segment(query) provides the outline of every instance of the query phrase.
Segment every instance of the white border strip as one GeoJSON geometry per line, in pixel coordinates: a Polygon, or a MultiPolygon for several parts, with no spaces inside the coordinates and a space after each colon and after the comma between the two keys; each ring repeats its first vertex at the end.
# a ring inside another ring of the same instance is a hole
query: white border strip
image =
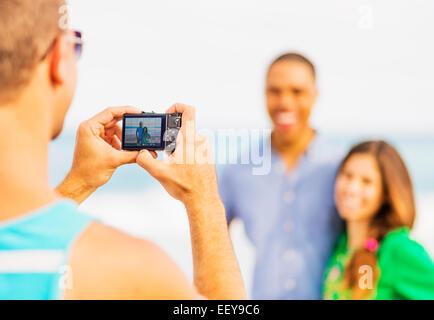
{"type": "Polygon", "coordinates": [[[64,260],[65,255],[62,250],[5,250],[0,252],[0,273],[57,273],[64,260]]]}

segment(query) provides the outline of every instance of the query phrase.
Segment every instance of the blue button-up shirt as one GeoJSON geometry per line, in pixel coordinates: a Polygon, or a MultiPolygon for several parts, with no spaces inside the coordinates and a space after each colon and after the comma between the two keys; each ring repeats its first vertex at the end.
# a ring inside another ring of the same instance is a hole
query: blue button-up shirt
{"type": "Polygon", "coordinates": [[[338,167],[342,157],[342,152],[325,141],[323,137],[316,135],[305,154],[301,156],[295,168],[287,172],[282,158],[275,152],[271,151],[271,171],[265,175],[252,175],[252,165],[226,165],[219,179],[219,190],[227,212],[228,222],[237,217],[242,219],[248,237],[256,249],[256,262],[254,274],[252,299],[320,299],[325,266],[334,244],[342,228],[342,223],[337,214],[334,203],[334,183],[338,167]]]}

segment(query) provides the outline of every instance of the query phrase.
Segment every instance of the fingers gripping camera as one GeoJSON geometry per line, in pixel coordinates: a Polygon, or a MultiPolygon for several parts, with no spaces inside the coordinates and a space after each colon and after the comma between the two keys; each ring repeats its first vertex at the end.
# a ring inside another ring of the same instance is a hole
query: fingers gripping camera
{"type": "Polygon", "coordinates": [[[123,116],[122,145],[122,150],[140,150],[144,149],[158,151],[164,150],[172,153],[176,148],[176,140],[182,124],[182,114],[178,113],[168,114],[163,114],[147,113],[143,112],[142,114],[126,114],[123,116]]]}

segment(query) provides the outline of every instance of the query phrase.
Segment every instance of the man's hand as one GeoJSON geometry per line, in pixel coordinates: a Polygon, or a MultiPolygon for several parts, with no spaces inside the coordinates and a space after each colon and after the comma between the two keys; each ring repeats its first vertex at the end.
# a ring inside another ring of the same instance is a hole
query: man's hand
{"type": "Polygon", "coordinates": [[[177,139],[176,151],[165,160],[155,160],[155,154],[145,150],[141,151],[136,162],[145,169],[162,184],[171,196],[183,202],[186,208],[190,225],[194,272],[194,282],[199,294],[204,297],[211,299],[244,299],[246,295],[239,267],[233,250],[228,231],[225,210],[218,193],[217,180],[212,150],[207,139],[195,133],[195,108],[184,105],[176,104],[166,112],[171,113],[183,113],[182,126],[177,139]]]}
{"type": "Polygon", "coordinates": [[[146,150],[142,150],[137,158],[137,163],[150,173],[153,177],[157,179],[171,196],[181,201],[187,206],[197,201],[205,199],[209,202],[215,200],[220,201],[217,184],[217,179],[212,150],[208,139],[195,133],[195,110],[193,107],[180,104],[176,104],[166,111],[169,113],[182,113],[182,126],[178,135],[176,143],[176,150],[167,159],[161,160],[155,160],[156,156],[154,152],[150,152],[146,150]]]}
{"type": "Polygon", "coordinates": [[[80,124],[77,134],[74,158],[71,170],[62,184],[58,186],[57,191],[64,197],[71,198],[80,204],[83,201],[99,187],[107,183],[117,168],[122,165],[136,162],[138,152],[134,151],[121,151],[122,130],[118,123],[122,118],[125,113],[140,113],[141,111],[133,107],[113,107],[105,110],[94,117],[80,124]]]}
{"type": "Polygon", "coordinates": [[[118,299],[199,299],[203,298],[216,299],[244,299],[246,295],[240,271],[231,243],[226,221],[224,207],[218,195],[216,175],[210,146],[207,140],[195,134],[194,125],[194,108],[178,104],[169,109],[168,113],[183,112],[183,124],[178,137],[176,151],[165,160],[156,160],[156,152],[142,151],[137,158],[137,153],[124,153],[119,150],[119,130],[114,127],[123,112],[134,112],[134,109],[111,109],[84,123],[80,127],[75,158],[71,176],[78,176],[89,185],[97,187],[107,181],[117,166],[136,161],[158,180],[172,196],[184,202],[189,218],[193,257],[195,286],[190,285],[180,269],[158,247],[147,241],[131,237],[120,232],[95,223],[87,229],[74,247],[70,264],[79,274],[74,281],[73,290],[65,295],[67,298],[78,299],[118,299]],[[96,264],[89,264],[89,259],[95,259],[96,264]],[[107,277],[114,281],[106,282],[107,277]]]}

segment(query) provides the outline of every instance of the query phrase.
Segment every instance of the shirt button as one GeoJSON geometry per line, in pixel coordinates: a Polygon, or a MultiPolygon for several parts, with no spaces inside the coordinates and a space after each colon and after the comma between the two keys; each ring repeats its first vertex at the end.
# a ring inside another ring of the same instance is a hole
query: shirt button
{"type": "Polygon", "coordinates": [[[281,162],[279,162],[275,164],[274,169],[277,174],[284,174],[285,172],[285,167],[283,163],[281,162]]]}
{"type": "Polygon", "coordinates": [[[286,191],[288,192],[285,192],[284,197],[284,201],[289,204],[293,202],[295,198],[295,196],[294,192],[290,191],[286,191]]]}
{"type": "Polygon", "coordinates": [[[292,231],[293,227],[293,222],[291,220],[287,220],[284,224],[283,226],[284,230],[284,231],[288,232],[292,231]]]}
{"type": "Polygon", "coordinates": [[[285,251],[285,252],[283,256],[284,260],[287,260],[285,261],[290,262],[297,258],[297,252],[294,250],[289,250],[285,251]]]}
{"type": "Polygon", "coordinates": [[[291,279],[290,279],[285,282],[285,290],[289,291],[293,290],[296,286],[296,284],[295,280],[291,279]]]}

